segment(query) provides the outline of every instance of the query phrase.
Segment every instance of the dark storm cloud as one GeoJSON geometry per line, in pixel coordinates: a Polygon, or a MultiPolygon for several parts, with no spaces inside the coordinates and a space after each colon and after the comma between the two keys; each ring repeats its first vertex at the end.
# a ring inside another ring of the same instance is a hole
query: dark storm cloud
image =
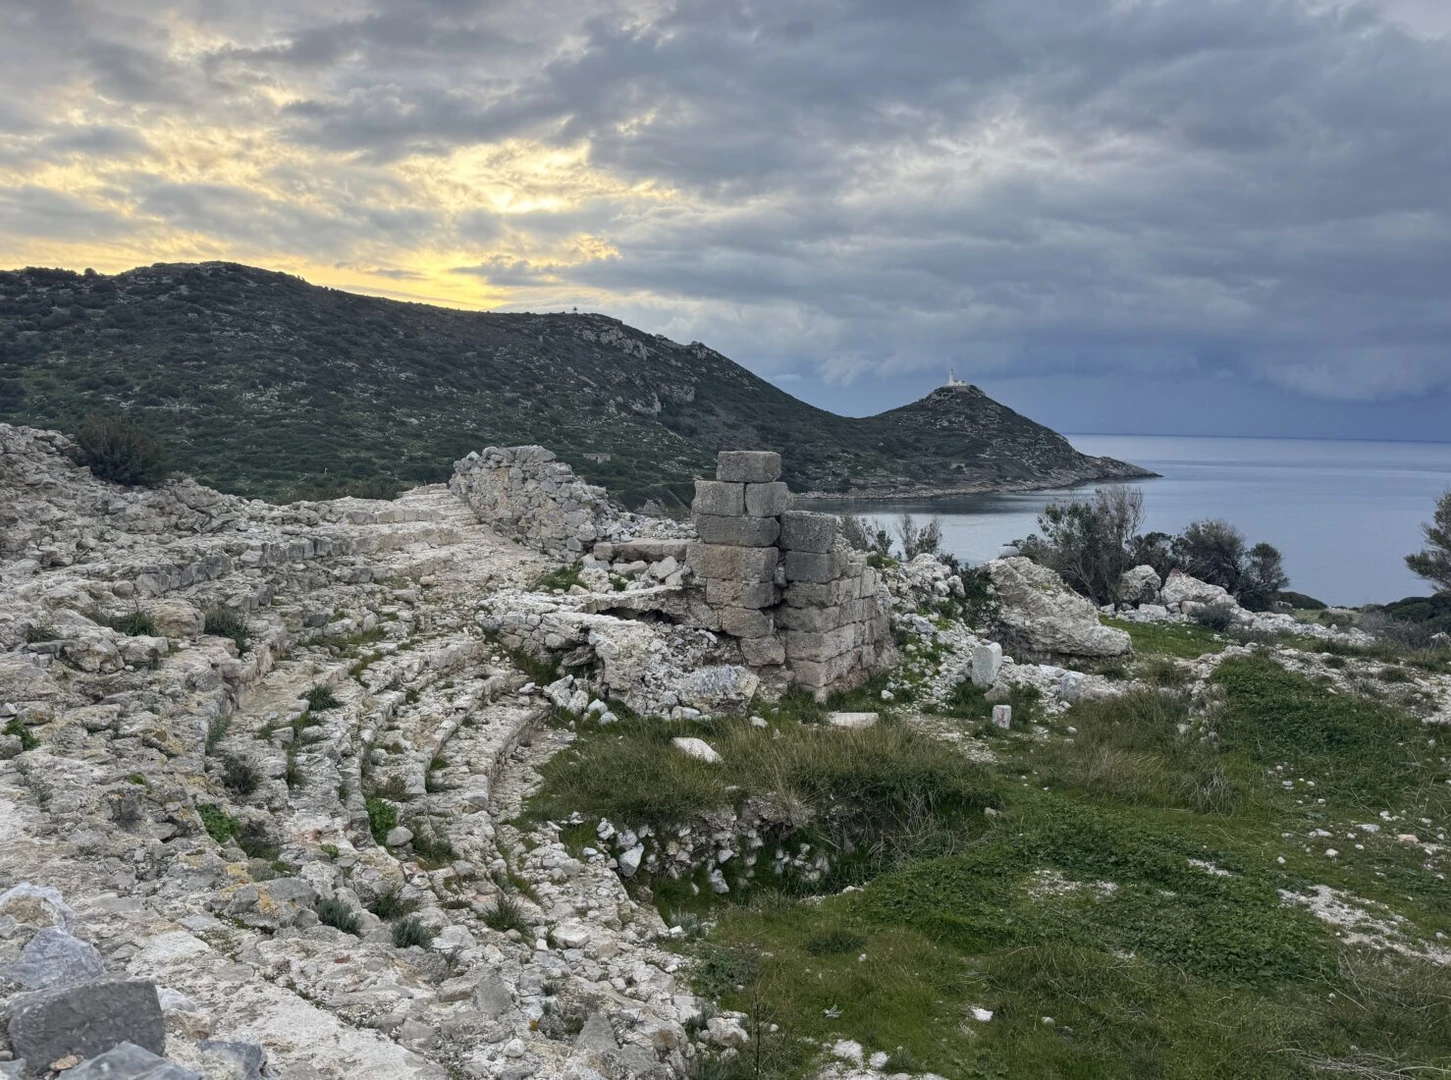
{"type": "Polygon", "coordinates": [[[1451,389],[1451,132],[1451,39],[1429,24],[1400,22],[1407,0],[1333,4],[1299,0],[659,0],[363,0],[328,13],[267,0],[175,10],[147,1],[21,3],[16,31],[0,47],[0,163],[142,155],[147,142],[119,122],[193,116],[250,128],[318,165],[274,167],[268,192],[186,178],[137,178],[129,198],[147,218],[237,243],[269,244],[402,282],[408,247],[450,252],[447,276],[510,291],[514,307],[592,305],[676,337],[701,339],[777,377],[907,379],[952,365],[970,378],[1117,378],[1208,378],[1339,401],[1393,399],[1451,389]],[[582,153],[598,182],[516,213],[453,193],[446,205],[428,203],[403,165],[510,142],[582,153]],[[44,97],[68,90],[72,109],[89,94],[111,101],[111,116],[47,116],[44,97]]]}

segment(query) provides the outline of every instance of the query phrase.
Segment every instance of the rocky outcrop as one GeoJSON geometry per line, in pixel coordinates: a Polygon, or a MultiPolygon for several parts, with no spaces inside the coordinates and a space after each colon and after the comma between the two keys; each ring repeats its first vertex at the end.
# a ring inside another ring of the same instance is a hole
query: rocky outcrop
{"type": "Polygon", "coordinates": [[[1070,590],[1057,573],[1024,557],[993,560],[985,565],[994,587],[1005,644],[1012,650],[1029,656],[1102,658],[1126,655],[1132,650],[1127,632],[1102,625],[1098,611],[1091,602],[1070,590]]]}

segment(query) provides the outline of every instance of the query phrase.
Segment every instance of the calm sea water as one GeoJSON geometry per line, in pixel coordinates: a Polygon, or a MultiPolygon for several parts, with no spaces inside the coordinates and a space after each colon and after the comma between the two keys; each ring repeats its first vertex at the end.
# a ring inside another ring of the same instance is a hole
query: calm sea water
{"type": "MultiPolygon", "coordinates": [[[[1406,570],[1402,556],[1421,547],[1420,523],[1430,519],[1438,495],[1451,487],[1451,444],[1305,440],[1082,435],[1069,437],[1083,453],[1112,456],[1160,472],[1163,478],[1139,482],[1145,495],[1146,529],[1175,532],[1193,520],[1219,517],[1236,525],[1252,543],[1265,540],[1281,549],[1293,588],[1336,604],[1358,605],[1429,593],[1429,586],[1406,570]]],[[[857,512],[889,524],[902,512],[941,518],[945,549],[976,564],[996,556],[1002,544],[1036,530],[1036,517],[1048,501],[1067,492],[1040,492],[1029,494],[975,496],[936,502],[819,504],[812,509],[857,512]]]]}

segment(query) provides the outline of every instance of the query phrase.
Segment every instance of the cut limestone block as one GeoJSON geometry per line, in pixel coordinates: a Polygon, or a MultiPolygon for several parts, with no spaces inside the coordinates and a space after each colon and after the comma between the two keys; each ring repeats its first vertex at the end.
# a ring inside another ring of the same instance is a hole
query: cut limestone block
{"type": "Polygon", "coordinates": [[[713,607],[735,607],[761,609],[777,605],[781,598],[780,589],[772,582],[752,582],[707,578],[705,582],[707,603],[713,607]]]}
{"type": "Polygon", "coordinates": [[[754,451],[721,451],[717,459],[717,480],[726,482],[769,483],[779,479],[782,471],[780,454],[774,452],[754,451]]]}
{"type": "Polygon", "coordinates": [[[695,480],[695,495],[692,505],[692,513],[697,514],[707,514],[728,517],[738,517],[745,513],[745,485],[737,483],[728,483],[706,480],[695,480]]]}
{"type": "Polygon", "coordinates": [[[758,610],[731,607],[720,610],[722,631],[734,636],[744,638],[756,638],[770,636],[774,631],[774,624],[771,616],[758,610]]]}
{"type": "Polygon", "coordinates": [[[996,681],[1002,664],[1003,654],[1001,644],[995,642],[984,645],[975,646],[972,656],[971,680],[974,685],[981,687],[991,687],[996,681]]]}
{"type": "Polygon", "coordinates": [[[993,706],[992,723],[997,727],[1003,729],[1007,729],[1011,727],[1012,706],[1001,704],[993,706]]]}
{"type": "Polygon", "coordinates": [[[788,510],[781,515],[781,547],[789,550],[824,553],[832,551],[839,529],[839,520],[835,515],[803,511],[788,510]]]}
{"type": "Polygon", "coordinates": [[[739,642],[742,656],[746,663],[754,667],[765,667],[783,665],[786,661],[785,646],[779,637],[742,638],[739,642]]]}
{"type": "Polygon", "coordinates": [[[819,553],[796,551],[788,551],[784,560],[788,582],[823,583],[833,582],[840,577],[843,567],[843,560],[837,552],[819,553]]]}
{"type": "Polygon", "coordinates": [[[781,515],[788,507],[790,495],[788,487],[784,482],[745,484],[745,514],[755,517],[775,517],[781,515]]]}
{"type": "Polygon", "coordinates": [[[832,712],[827,714],[826,720],[829,725],[840,728],[851,729],[858,729],[867,728],[875,725],[878,719],[878,714],[874,712],[832,712]]]}
{"type": "Polygon", "coordinates": [[[757,548],[770,547],[774,545],[779,534],[779,523],[774,517],[726,517],[696,513],[694,517],[697,533],[703,543],[757,548]]]}
{"type": "Polygon", "coordinates": [[[747,582],[773,582],[779,552],[775,547],[749,548],[703,543],[693,545],[687,552],[687,563],[700,578],[747,582]]]}
{"type": "Polygon", "coordinates": [[[147,980],[99,980],[83,984],[50,988],[14,997],[8,1008],[8,1032],[13,1053],[32,1062],[48,1063],[72,1055],[86,1058],[101,1054],[122,1042],[130,1042],[159,1055],[165,1053],[165,1028],[155,983],[147,980]]]}

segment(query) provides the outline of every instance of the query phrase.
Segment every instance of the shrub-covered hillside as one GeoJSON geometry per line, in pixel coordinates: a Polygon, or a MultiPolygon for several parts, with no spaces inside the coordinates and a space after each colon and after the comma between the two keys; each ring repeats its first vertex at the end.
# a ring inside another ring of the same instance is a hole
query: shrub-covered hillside
{"type": "Polygon", "coordinates": [[[600,315],[481,314],[373,298],[310,285],[298,278],[234,264],[160,264],[112,276],[45,269],[0,272],[0,420],[72,431],[86,413],[127,408],[164,440],[175,467],[226,491],[276,498],[356,492],[370,494],[446,478],[454,459],[488,444],[542,443],[626,502],[687,500],[692,477],[705,474],[719,448],[747,446],[782,451],[794,489],[880,493],[1046,486],[1144,474],[1123,463],[1080,455],[1061,437],[968,387],[936,391],[922,402],[866,419],[840,418],[799,401],[698,342],[683,346],[600,315]]]}

